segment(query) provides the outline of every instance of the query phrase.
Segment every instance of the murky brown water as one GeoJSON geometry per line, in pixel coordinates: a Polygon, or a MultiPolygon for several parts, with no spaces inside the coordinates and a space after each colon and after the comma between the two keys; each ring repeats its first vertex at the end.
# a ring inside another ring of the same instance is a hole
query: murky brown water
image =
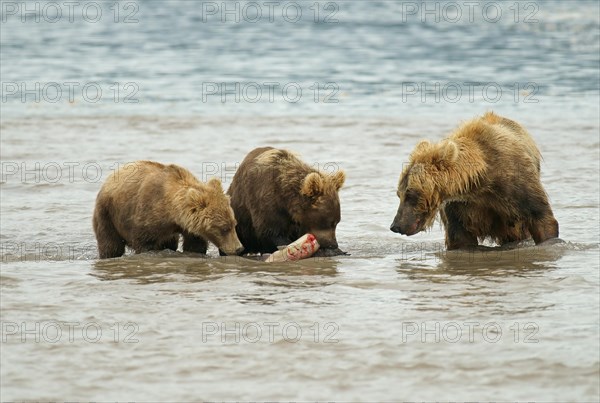
{"type": "Polygon", "coordinates": [[[69,400],[297,400],[328,399],[347,400],[432,399],[483,400],[593,400],[599,395],[598,320],[599,311],[597,126],[570,131],[567,147],[561,122],[525,121],[544,153],[543,177],[566,243],[539,247],[526,243],[515,249],[483,253],[444,252],[441,228],[409,238],[388,231],[397,206],[395,187],[398,175],[413,145],[422,137],[439,138],[456,124],[449,118],[436,123],[373,118],[296,118],[212,119],[176,117],[89,118],[2,121],[2,307],[2,399],[69,400]],[[347,186],[341,191],[342,217],[337,240],[352,256],[312,259],[288,264],[269,264],[241,258],[219,258],[213,246],[207,258],[179,253],[150,253],[99,262],[90,221],[95,195],[114,164],[144,158],[182,164],[198,175],[222,175],[225,183],[248,150],[263,143],[294,149],[312,164],[334,164],[347,171],[347,186]],[[16,162],[19,171],[9,175],[16,162]]]}

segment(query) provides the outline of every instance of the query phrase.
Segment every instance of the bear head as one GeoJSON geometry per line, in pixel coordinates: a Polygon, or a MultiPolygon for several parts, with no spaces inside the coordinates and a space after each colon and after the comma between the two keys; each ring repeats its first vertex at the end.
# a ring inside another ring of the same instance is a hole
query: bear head
{"type": "Polygon", "coordinates": [[[410,236],[430,227],[433,223],[437,213],[447,195],[446,191],[451,185],[452,177],[448,172],[455,172],[455,166],[457,162],[459,151],[457,144],[450,140],[445,140],[437,144],[433,144],[426,140],[419,143],[411,154],[409,163],[404,169],[400,177],[397,194],[401,202],[390,229],[391,231],[410,236]]]}
{"type": "Polygon", "coordinates": [[[345,181],[345,173],[342,171],[338,171],[332,174],[325,174],[315,171],[307,174],[301,182],[300,191],[300,195],[303,200],[300,211],[294,214],[294,220],[299,226],[302,233],[310,233],[314,235],[319,243],[321,248],[338,248],[336,237],[336,228],[341,218],[339,197],[338,193],[345,181]]]}
{"type": "Polygon", "coordinates": [[[229,197],[224,192],[220,180],[214,178],[200,188],[192,187],[187,188],[186,201],[183,229],[192,234],[205,239],[213,243],[221,250],[228,255],[237,255],[243,251],[243,247],[237,236],[235,228],[237,223],[234,216],[234,213],[231,207],[229,197]]]}

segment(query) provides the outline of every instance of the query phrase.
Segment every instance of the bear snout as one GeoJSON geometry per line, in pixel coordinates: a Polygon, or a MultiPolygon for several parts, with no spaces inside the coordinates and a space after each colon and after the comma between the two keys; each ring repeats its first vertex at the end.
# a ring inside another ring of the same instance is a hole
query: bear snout
{"type": "Polygon", "coordinates": [[[319,241],[318,237],[317,240],[322,248],[327,249],[334,249],[338,248],[338,244],[336,240],[327,240],[319,241]]]}
{"type": "Polygon", "coordinates": [[[401,230],[399,225],[394,222],[390,227],[390,230],[395,233],[401,233],[401,230]]]}
{"type": "Polygon", "coordinates": [[[393,232],[398,233],[402,235],[410,236],[420,232],[419,223],[420,225],[420,220],[417,219],[409,225],[405,224],[401,224],[399,225],[393,224],[390,228],[393,232]]]}
{"type": "Polygon", "coordinates": [[[402,217],[402,212],[399,208],[399,210],[394,219],[390,227],[390,230],[395,233],[405,234],[404,227],[402,224],[402,220],[401,215],[402,217]]]}
{"type": "Polygon", "coordinates": [[[227,255],[239,255],[244,252],[245,248],[240,241],[235,231],[231,231],[228,235],[226,239],[222,240],[221,245],[219,249],[227,255]]]}
{"type": "Polygon", "coordinates": [[[415,234],[417,231],[416,232],[417,223],[413,223],[413,224],[409,226],[398,224],[393,224],[390,228],[391,231],[399,234],[404,235],[410,236],[415,234]]]}
{"type": "Polygon", "coordinates": [[[398,234],[410,236],[420,232],[421,228],[420,227],[421,219],[416,217],[415,218],[413,214],[407,213],[409,217],[401,218],[397,215],[394,220],[390,227],[390,230],[395,233],[400,233],[398,234]]]}
{"type": "Polygon", "coordinates": [[[338,245],[335,234],[335,231],[325,231],[313,230],[308,232],[315,236],[319,244],[320,248],[327,249],[334,249],[338,248],[338,245]]]}
{"type": "Polygon", "coordinates": [[[239,255],[244,251],[244,247],[240,245],[240,246],[234,249],[222,249],[223,252],[227,255],[232,256],[239,255]]]}

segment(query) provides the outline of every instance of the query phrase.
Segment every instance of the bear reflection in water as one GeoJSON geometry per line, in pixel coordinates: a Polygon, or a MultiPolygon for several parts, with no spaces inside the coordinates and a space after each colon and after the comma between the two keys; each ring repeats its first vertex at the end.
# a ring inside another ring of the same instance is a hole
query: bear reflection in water
{"type": "Polygon", "coordinates": [[[390,228],[394,232],[410,236],[430,227],[439,210],[446,233],[446,245],[448,249],[471,248],[488,238],[500,245],[532,238],[537,244],[559,236],[559,229],[540,179],[540,152],[528,132],[517,123],[489,112],[482,117],[466,122],[447,138],[436,144],[425,141],[420,142],[411,154],[409,164],[401,174],[397,192],[401,204],[390,228]]]}

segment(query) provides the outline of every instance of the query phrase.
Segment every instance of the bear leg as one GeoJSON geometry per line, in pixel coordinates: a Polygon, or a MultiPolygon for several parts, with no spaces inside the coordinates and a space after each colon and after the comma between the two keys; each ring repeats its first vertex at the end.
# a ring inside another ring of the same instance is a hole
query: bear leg
{"type": "MultiPolygon", "coordinates": [[[[258,252],[257,238],[252,220],[250,211],[239,198],[236,198],[232,192],[233,182],[228,191],[231,197],[231,204],[237,223],[235,230],[238,238],[244,247],[244,250],[242,254],[249,253],[254,253],[258,252]]],[[[226,254],[220,250],[220,256],[226,256],[226,254]]]]}
{"type": "Polygon", "coordinates": [[[554,216],[546,195],[540,183],[528,193],[529,198],[525,204],[525,208],[528,213],[529,218],[528,223],[528,229],[531,236],[537,245],[551,238],[558,238],[559,234],[559,226],[557,221],[554,216]]]}
{"type": "Polygon", "coordinates": [[[113,258],[122,256],[125,252],[125,241],[119,234],[113,224],[108,214],[100,209],[95,211],[93,218],[93,225],[97,240],[99,255],[100,259],[113,258]]]}
{"type": "Polygon", "coordinates": [[[282,235],[278,235],[276,236],[270,237],[268,242],[274,245],[277,249],[281,247],[284,247],[292,243],[292,240],[288,237],[282,235]]]}
{"type": "Polygon", "coordinates": [[[442,220],[446,233],[446,238],[445,243],[448,250],[469,248],[470,247],[476,247],[478,244],[477,237],[466,229],[462,223],[461,216],[465,213],[463,205],[456,203],[447,203],[445,207],[440,211],[442,220]]]}
{"type": "Polygon", "coordinates": [[[176,251],[178,247],[179,241],[179,235],[177,235],[161,243],[157,246],[157,249],[160,250],[168,249],[174,251],[176,251]]]}
{"type": "Polygon", "coordinates": [[[554,238],[558,238],[559,234],[559,226],[557,221],[550,210],[542,219],[536,220],[534,219],[530,225],[529,230],[533,239],[537,245],[549,239],[554,238]]]}
{"type": "Polygon", "coordinates": [[[499,236],[493,237],[494,239],[499,245],[514,244],[530,238],[531,236],[528,230],[528,227],[525,222],[517,221],[515,224],[504,227],[499,236]]]}
{"type": "Polygon", "coordinates": [[[160,229],[154,228],[150,229],[146,228],[144,230],[140,230],[135,234],[131,236],[134,237],[130,240],[129,245],[134,251],[137,254],[153,251],[159,251],[168,249],[176,251],[179,243],[179,234],[169,235],[158,238],[153,235],[160,232],[160,229]],[[147,236],[146,234],[154,234],[150,236],[147,236]]]}
{"type": "Polygon", "coordinates": [[[290,238],[292,237],[282,235],[268,234],[258,238],[258,249],[260,253],[272,253],[277,251],[280,247],[284,247],[288,245],[294,241],[290,238]]]}
{"type": "Polygon", "coordinates": [[[208,245],[207,241],[204,239],[186,232],[183,235],[184,240],[183,241],[183,252],[193,252],[197,253],[206,254],[208,245]]]}

